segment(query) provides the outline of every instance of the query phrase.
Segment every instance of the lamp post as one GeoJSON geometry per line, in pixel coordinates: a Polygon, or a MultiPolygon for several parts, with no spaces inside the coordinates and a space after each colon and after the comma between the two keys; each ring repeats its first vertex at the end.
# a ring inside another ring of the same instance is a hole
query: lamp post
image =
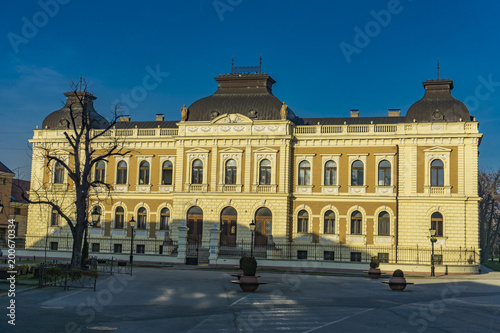
{"type": "Polygon", "coordinates": [[[131,241],[130,258],[130,262],[131,266],[130,275],[132,275],[133,265],[133,247],[134,231],[134,227],[136,222],[134,219],[134,217],[132,217],[132,218],[129,222],[131,229],[131,241]]]}
{"type": "Polygon", "coordinates": [[[256,225],[253,219],[249,226],[252,233],[251,234],[251,257],[253,257],[254,238],[254,234],[256,226],[256,225]]]}
{"type": "Polygon", "coordinates": [[[430,240],[432,245],[431,260],[431,277],[434,277],[435,275],[434,256],[434,243],[438,240],[435,238],[436,230],[432,228],[430,230],[429,228],[430,240]]]}
{"type": "MultiPolygon", "coordinates": [[[[91,214],[91,220],[92,222],[87,224],[87,230],[89,225],[92,227],[99,227],[100,225],[100,220],[101,214],[98,210],[98,207],[96,206],[95,205],[94,210],[91,214]]],[[[88,238],[90,238],[90,232],[86,235],[88,235],[88,238]]]]}

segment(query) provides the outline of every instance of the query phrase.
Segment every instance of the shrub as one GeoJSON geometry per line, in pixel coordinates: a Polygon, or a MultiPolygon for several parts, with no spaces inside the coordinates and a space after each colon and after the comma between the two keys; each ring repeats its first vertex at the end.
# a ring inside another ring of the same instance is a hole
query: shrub
{"type": "Polygon", "coordinates": [[[46,269],[46,273],[48,276],[55,277],[62,276],[64,272],[63,271],[60,267],[50,267],[46,269]]]}
{"type": "Polygon", "coordinates": [[[398,269],[394,271],[392,276],[395,277],[399,277],[403,278],[404,276],[404,274],[402,270],[398,269]]]}
{"type": "Polygon", "coordinates": [[[83,275],[83,274],[82,270],[76,269],[71,269],[73,270],[69,271],[69,276],[72,281],[75,281],[80,279],[83,275]]]}
{"type": "Polygon", "coordinates": [[[256,259],[253,257],[249,257],[245,256],[240,259],[240,268],[242,269],[245,276],[255,276],[256,273],[257,263],[256,259]]]}
{"type": "Polygon", "coordinates": [[[95,268],[94,270],[84,271],[83,270],[83,275],[93,277],[96,279],[99,277],[99,274],[97,270],[95,268]]]}
{"type": "Polygon", "coordinates": [[[376,269],[378,268],[380,264],[379,260],[377,256],[373,256],[371,259],[370,266],[371,268],[376,269]]]}

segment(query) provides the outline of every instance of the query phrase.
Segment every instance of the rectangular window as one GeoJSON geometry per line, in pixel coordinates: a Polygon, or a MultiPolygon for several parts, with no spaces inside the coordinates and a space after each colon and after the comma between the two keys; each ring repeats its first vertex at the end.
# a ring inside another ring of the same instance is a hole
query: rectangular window
{"type": "Polygon", "coordinates": [[[6,181],[5,182],[5,178],[0,178],[0,185],[5,185],[6,181]]]}
{"type": "Polygon", "coordinates": [[[361,252],[351,252],[351,262],[361,262],[361,252]]]}
{"type": "Polygon", "coordinates": [[[58,242],[50,242],[50,250],[57,251],[58,249],[58,242]]]}
{"type": "Polygon", "coordinates": [[[302,251],[298,250],[297,253],[297,259],[307,259],[307,251],[302,251]]]}
{"type": "Polygon", "coordinates": [[[307,233],[308,231],[308,218],[306,217],[299,217],[298,220],[297,232],[300,233],[307,233]]]}
{"type": "Polygon", "coordinates": [[[100,252],[100,243],[92,243],[92,252],[100,252]]]}
{"type": "Polygon", "coordinates": [[[122,244],[114,244],[114,253],[122,253],[122,244]]]}
{"type": "Polygon", "coordinates": [[[389,253],[378,253],[378,258],[380,263],[389,263],[389,253]]]}
{"type": "Polygon", "coordinates": [[[334,261],[334,251],[324,251],[324,260],[327,260],[334,261]]]}
{"type": "Polygon", "coordinates": [[[163,245],[159,245],[159,254],[163,254],[163,245]]]}
{"type": "Polygon", "coordinates": [[[140,254],[144,254],[145,252],[145,245],[139,244],[137,244],[136,247],[136,253],[140,254]]]}
{"type": "Polygon", "coordinates": [[[437,265],[442,265],[443,263],[443,256],[441,255],[434,255],[434,264],[437,265]]]}

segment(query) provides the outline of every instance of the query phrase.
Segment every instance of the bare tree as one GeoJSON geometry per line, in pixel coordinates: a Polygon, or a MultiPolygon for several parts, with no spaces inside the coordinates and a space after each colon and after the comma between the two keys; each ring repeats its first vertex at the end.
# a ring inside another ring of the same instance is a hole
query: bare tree
{"type": "Polygon", "coordinates": [[[56,163],[65,170],[69,178],[70,188],[64,195],[71,197],[68,205],[68,200],[57,200],[44,183],[45,191],[30,191],[30,197],[22,196],[31,204],[48,205],[52,210],[57,212],[61,218],[65,220],[71,230],[73,242],[71,265],[76,268],[81,265],[82,247],[86,230],[88,226],[89,202],[89,194],[92,188],[105,186],[109,191],[112,187],[98,179],[92,180],[91,174],[94,167],[100,161],[108,162],[108,158],[114,156],[123,156],[131,152],[125,151],[117,140],[109,141],[98,149],[96,143],[98,139],[103,137],[116,123],[119,119],[118,106],[114,107],[112,118],[109,122],[101,116],[93,109],[92,101],[96,98],[86,90],[88,86],[86,80],[81,78],[78,82],[71,82],[71,91],[65,94],[68,99],[66,106],[69,119],[61,119],[60,123],[66,127],[63,133],[66,144],[61,148],[45,147],[43,151],[46,169],[50,170],[56,163]],[[64,153],[70,158],[62,158],[64,153]]]}
{"type": "Polygon", "coordinates": [[[492,252],[496,243],[500,238],[500,231],[499,227],[500,223],[500,169],[498,170],[483,170],[479,171],[478,180],[478,194],[482,199],[479,204],[479,222],[480,232],[481,258],[482,262],[486,262],[489,256],[492,252]]]}

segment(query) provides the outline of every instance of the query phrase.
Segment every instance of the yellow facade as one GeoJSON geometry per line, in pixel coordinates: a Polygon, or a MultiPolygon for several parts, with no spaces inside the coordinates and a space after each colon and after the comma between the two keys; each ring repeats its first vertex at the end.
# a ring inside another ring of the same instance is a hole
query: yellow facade
{"type": "MultiPolygon", "coordinates": [[[[137,239],[177,240],[179,227],[187,222],[188,209],[199,206],[203,213],[201,247],[208,247],[210,230],[214,225],[221,229],[221,212],[228,207],[235,208],[237,224],[234,233],[236,242],[250,242],[251,232],[248,227],[260,208],[268,208],[272,214],[270,242],[275,244],[318,245],[324,246],[340,244],[364,249],[372,255],[388,252],[392,263],[396,248],[430,248],[429,233],[433,213],[442,214],[442,220],[436,246],[443,251],[479,250],[477,178],[478,168],[478,148],[481,138],[476,119],[413,121],[400,117],[378,117],[374,120],[359,118],[343,118],[343,122],[321,121],[311,124],[282,116],[275,119],[257,119],[237,113],[217,113],[209,120],[181,120],[166,128],[162,119],[152,122],[119,121],[118,125],[94,144],[98,150],[117,140],[129,154],[110,158],[105,167],[105,181],[113,187],[109,193],[102,187],[93,191],[90,200],[92,206],[99,205],[102,213],[102,226],[95,235],[126,243],[130,236],[129,219],[137,219],[140,208],[146,209],[146,227],[137,234],[137,239]],[[172,184],[163,184],[162,164],[168,160],[173,164],[172,184]],[[116,232],[115,219],[117,207],[123,207],[125,225],[123,231],[116,232]],[[127,172],[125,184],[117,184],[118,163],[126,162],[127,172]],[[169,230],[160,230],[160,217],[163,207],[169,210],[169,230]],[[148,162],[149,179],[146,184],[139,181],[141,162],[148,162]],[[325,233],[325,214],[328,210],[334,213],[334,227],[325,233]],[[193,183],[196,159],[202,163],[202,181],[193,183]],[[270,162],[270,179],[262,182],[262,160],[270,162]],[[383,184],[379,176],[382,161],[388,162],[389,168],[385,170],[388,184],[383,184]],[[380,235],[380,216],[389,216],[388,230],[380,235]],[[236,164],[235,173],[230,181],[226,180],[229,160],[236,164]],[[356,161],[361,162],[362,169],[355,180],[356,161]],[[360,212],[361,225],[354,223],[352,217],[360,212]],[[335,181],[327,184],[326,173],[334,175],[335,181]],[[328,169],[327,161],[335,161],[336,170],[328,169]],[[307,212],[307,223],[298,215],[307,212]],[[438,159],[444,165],[437,167],[432,163],[438,159]],[[433,185],[433,172],[439,180],[433,185]]],[[[47,188],[52,199],[70,202],[71,185],[53,184],[53,170],[46,168],[43,156],[44,149],[58,149],[63,156],[68,146],[60,129],[37,129],[31,142],[33,146],[32,189],[47,188]]],[[[40,247],[47,234],[65,236],[69,231],[66,225],[51,226],[49,208],[30,205],[27,246],[40,247]]],[[[459,252],[449,256],[462,256],[459,252]]]]}

